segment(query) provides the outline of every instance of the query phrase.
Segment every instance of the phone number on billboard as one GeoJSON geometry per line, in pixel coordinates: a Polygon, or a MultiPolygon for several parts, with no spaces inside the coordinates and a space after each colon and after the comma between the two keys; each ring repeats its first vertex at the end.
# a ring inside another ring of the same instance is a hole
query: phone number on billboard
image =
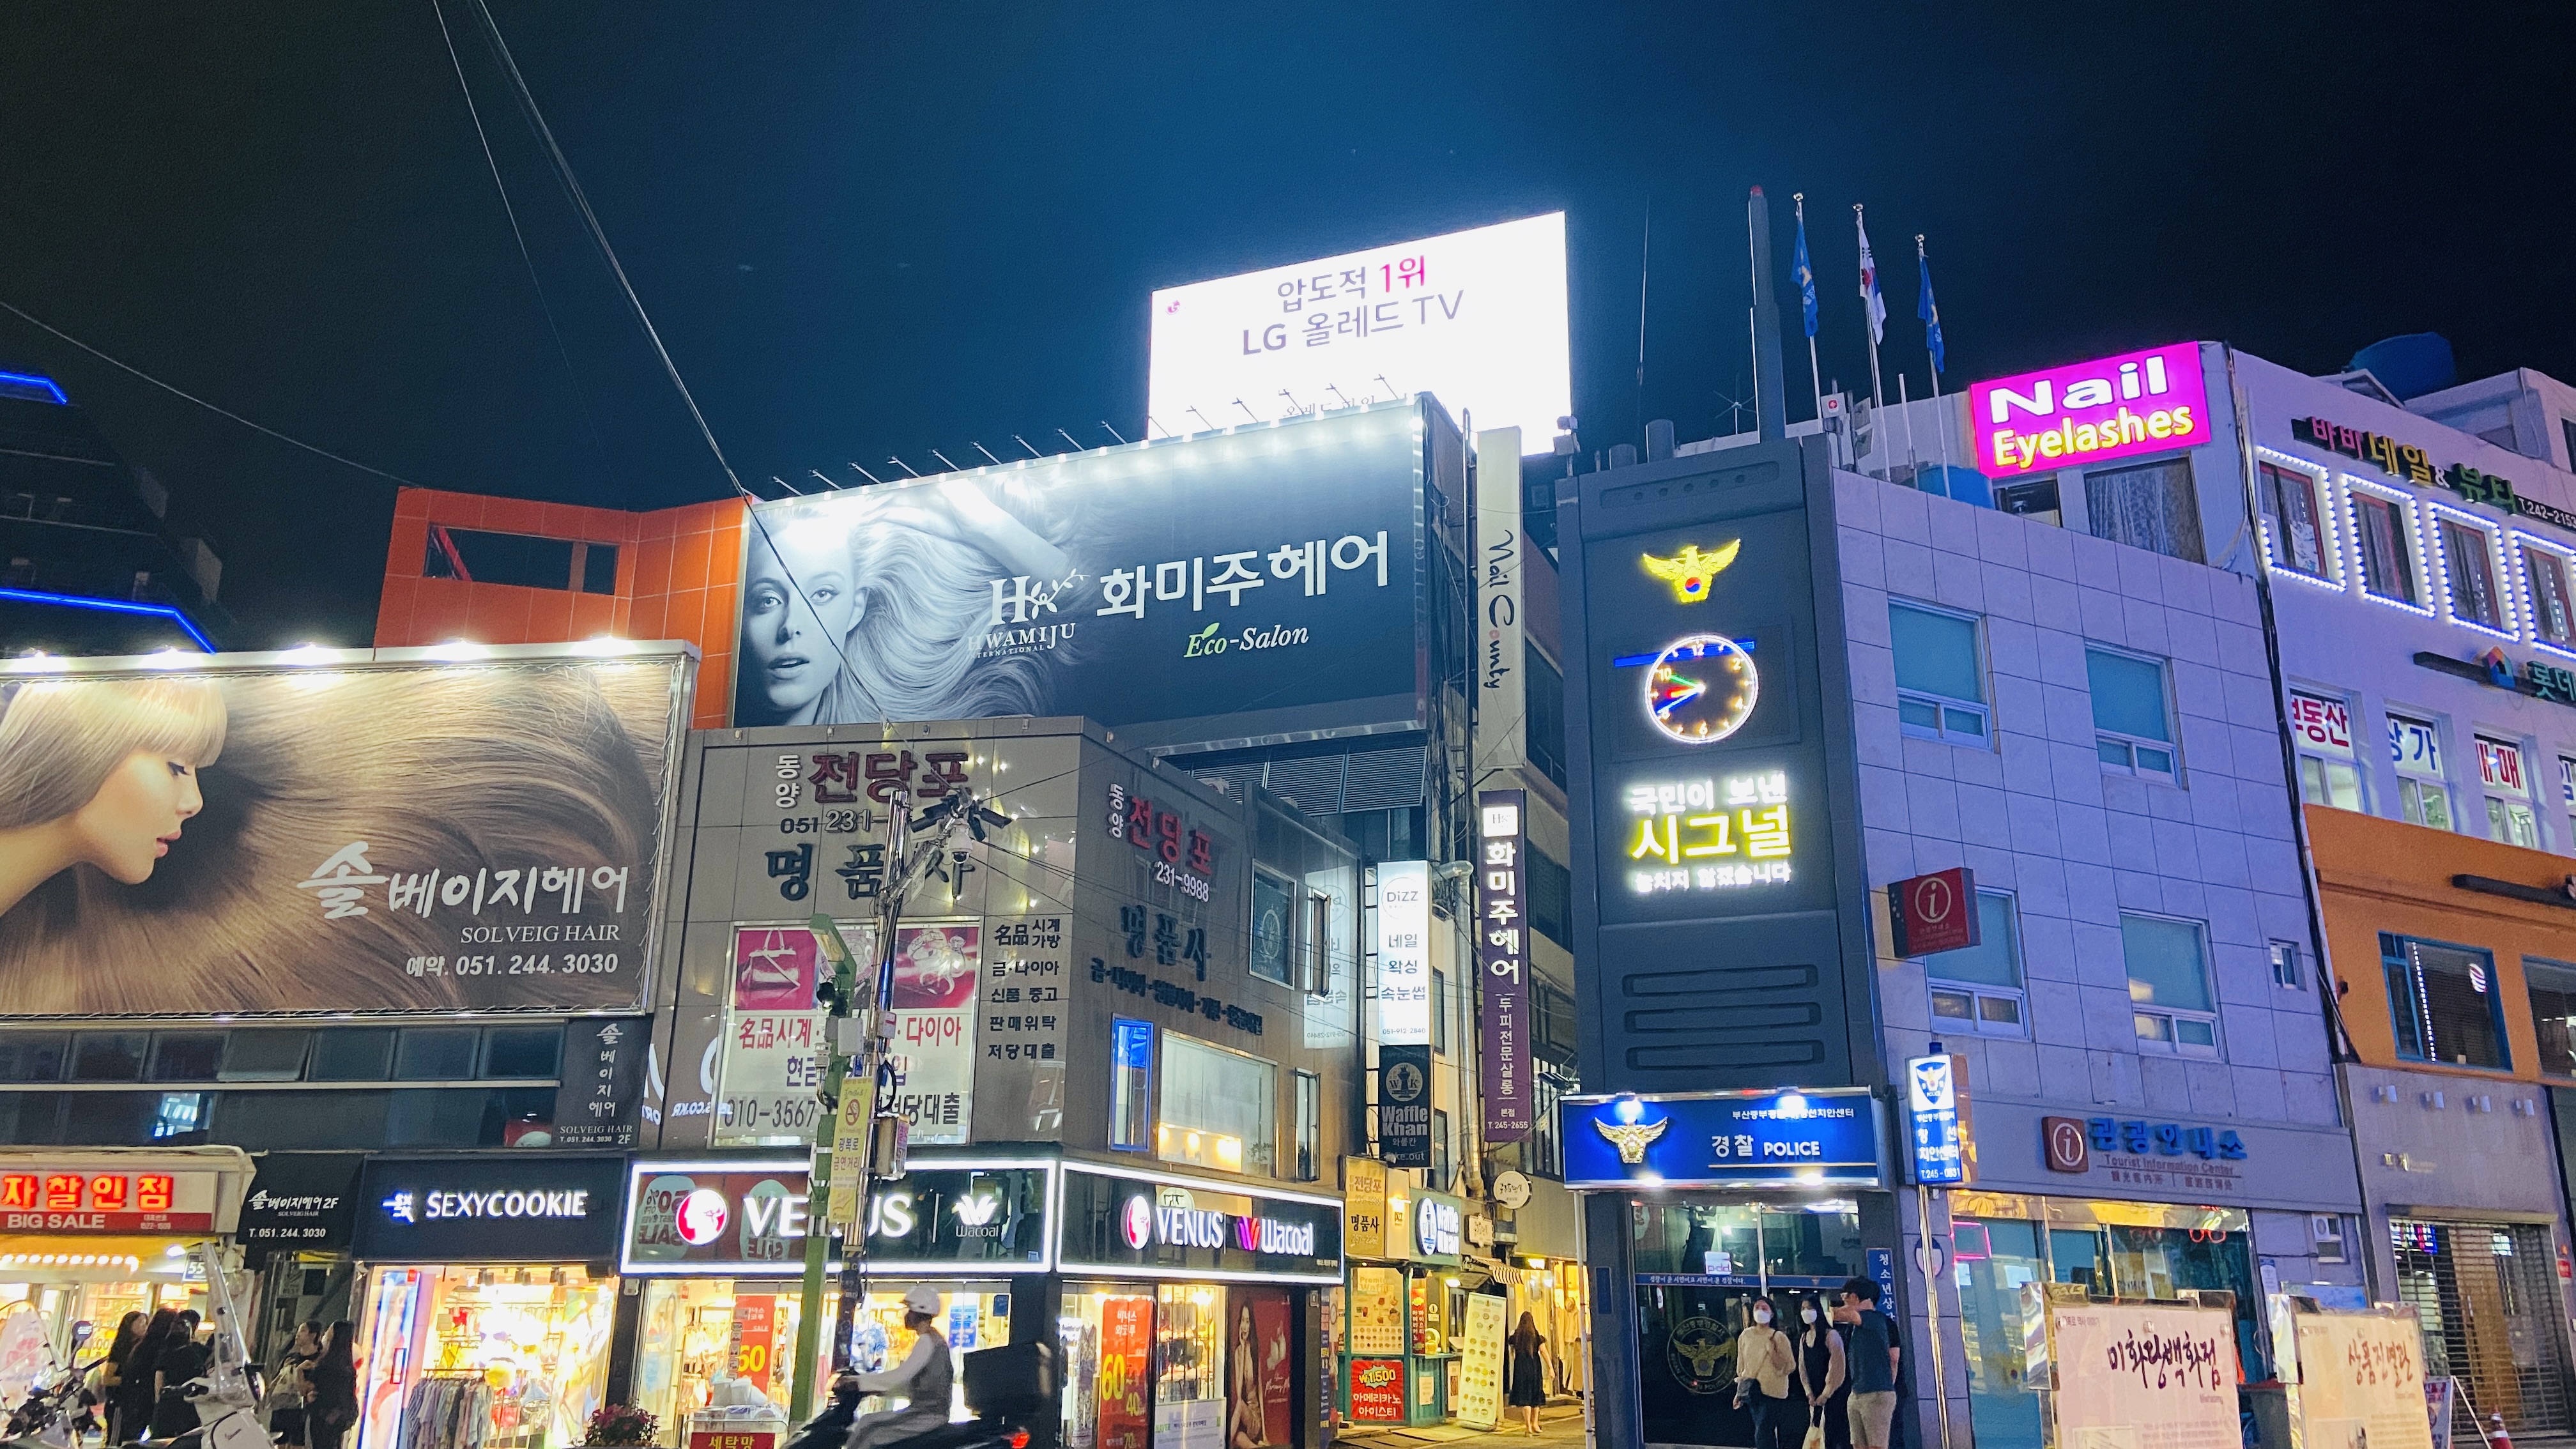
{"type": "Polygon", "coordinates": [[[841,834],[858,833],[869,824],[858,810],[834,810],[825,812],[822,816],[799,816],[782,818],[779,822],[780,833],[788,835],[823,833],[841,834]]]}
{"type": "Polygon", "coordinates": [[[406,975],[418,977],[559,974],[613,974],[619,969],[617,953],[520,954],[500,955],[415,956],[405,959],[406,975]]]}

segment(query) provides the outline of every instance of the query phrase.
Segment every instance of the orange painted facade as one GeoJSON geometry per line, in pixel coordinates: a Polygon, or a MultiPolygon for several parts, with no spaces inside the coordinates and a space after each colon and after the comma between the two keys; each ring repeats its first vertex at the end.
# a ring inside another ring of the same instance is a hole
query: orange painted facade
{"type": "Polygon", "coordinates": [[[2357,1055],[2368,1065],[2482,1078],[2541,1081],[2540,1054],[2522,965],[2526,956],[2553,962],[2576,962],[2576,908],[2529,902],[2454,886],[2454,875],[2471,875],[2553,891],[2561,889],[2576,862],[2561,855],[2313,804],[2304,810],[2318,876],[2328,946],[2342,990],[2339,1001],[2346,1031],[2357,1055]],[[2510,1072],[2400,1058],[2379,939],[2381,931],[2492,952],[2508,1045],[2510,1072]]]}
{"type": "Polygon", "coordinates": [[[431,645],[460,639],[491,644],[574,642],[605,635],[641,640],[679,639],[695,644],[701,653],[693,727],[724,727],[731,702],[736,609],[746,507],[740,498],[641,513],[404,487],[398,496],[374,641],[378,647],[431,645]],[[619,547],[613,595],[425,577],[424,562],[432,524],[619,547]]]}

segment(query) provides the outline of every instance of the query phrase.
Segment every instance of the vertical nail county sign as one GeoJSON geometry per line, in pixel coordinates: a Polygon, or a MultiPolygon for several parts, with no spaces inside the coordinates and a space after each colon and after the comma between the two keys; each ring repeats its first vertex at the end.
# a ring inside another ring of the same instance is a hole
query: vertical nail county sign
{"type": "Polygon", "coordinates": [[[1970,412],[1981,472],[1993,477],[2008,477],[2205,444],[2214,437],[2197,343],[2186,342],[1971,385],[1970,412]]]}

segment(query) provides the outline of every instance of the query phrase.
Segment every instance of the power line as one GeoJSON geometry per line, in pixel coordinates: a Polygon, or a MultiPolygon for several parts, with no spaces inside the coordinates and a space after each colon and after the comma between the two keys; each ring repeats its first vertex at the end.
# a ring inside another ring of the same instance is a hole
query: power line
{"type": "Polygon", "coordinates": [[[427,487],[400,475],[359,462],[251,420],[164,381],[50,325],[5,300],[0,300],[0,308],[62,341],[118,369],[193,404],[261,434],[357,470],[406,487],[427,487]]]}

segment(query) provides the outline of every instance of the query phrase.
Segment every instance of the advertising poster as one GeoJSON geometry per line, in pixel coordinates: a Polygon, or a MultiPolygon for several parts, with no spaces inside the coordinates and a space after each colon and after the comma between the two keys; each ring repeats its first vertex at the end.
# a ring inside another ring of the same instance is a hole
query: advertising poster
{"type": "Polygon", "coordinates": [[[0,1012],[14,1018],[75,1015],[639,1009],[645,1001],[667,803],[691,664],[677,655],[598,660],[500,659],[457,664],[254,666],[213,655],[147,674],[10,675],[0,686],[0,1012]]]}
{"type": "Polygon", "coordinates": [[[717,1146],[809,1143],[821,1114],[819,1093],[828,1054],[823,1013],[815,1008],[820,956],[813,932],[801,926],[742,927],[735,932],[730,1006],[719,1066],[720,1091],[710,1134],[717,1146]]]}
{"type": "Polygon", "coordinates": [[[1378,1423],[1401,1424],[1406,1418],[1402,1359],[1353,1358],[1350,1362],[1350,1401],[1352,1421],[1363,1424],[1378,1423]]]}
{"type": "Polygon", "coordinates": [[[2433,1449],[2432,1425],[2426,1410],[2421,1329],[2414,1317],[2378,1314],[2296,1313],[2298,1408],[2306,1449],[2433,1449]]]}
{"type": "Polygon", "coordinates": [[[1456,1414],[1462,1422],[1490,1428],[1498,1422],[1503,1399],[1507,1300],[1498,1294],[1478,1293],[1467,1299],[1456,1414]]]}
{"type": "Polygon", "coordinates": [[[765,1393],[769,1390],[772,1378],[776,1296],[767,1294],[737,1295],[734,1323],[739,1339],[737,1347],[737,1374],[752,1382],[765,1393]]]}
{"type": "Polygon", "coordinates": [[[1394,1268],[1360,1266],[1351,1270],[1349,1351],[1355,1355],[1401,1355],[1405,1350],[1405,1287],[1402,1273],[1394,1268]]]}
{"type": "Polygon", "coordinates": [[[1418,722],[1416,560],[1427,443],[1419,405],[1390,406],[1286,422],[1216,439],[1131,445],[753,506],[745,544],[735,725],[816,725],[1082,714],[1118,730],[1123,743],[1249,737],[1418,722]]]}
{"type": "Polygon", "coordinates": [[[1251,1297],[1252,1344],[1257,1355],[1262,1443],[1271,1446],[1294,1445],[1294,1373],[1292,1323],[1289,1299],[1283,1291],[1267,1289],[1236,1290],[1251,1297]]]}
{"type": "Polygon", "coordinates": [[[1115,1297],[1105,1300],[1102,1323],[1101,1360],[1097,1385],[1098,1449],[1146,1449],[1148,1409],[1153,1387],[1148,1365],[1154,1303],[1151,1297],[1115,1297]]]}
{"type": "Polygon", "coordinates": [[[958,1144],[970,1139],[976,1034],[976,1006],[982,927],[976,923],[948,923],[898,927],[892,996],[893,1056],[899,1079],[895,1112],[911,1121],[910,1140],[914,1145],[958,1144]]]}
{"type": "Polygon", "coordinates": [[[2224,1309],[2171,1304],[2081,1302],[2047,1304],[2055,1352],[2057,1443],[2108,1449],[2238,1449],[2242,1442],[2236,1390],[2238,1370],[2232,1316],[2224,1309]]]}

